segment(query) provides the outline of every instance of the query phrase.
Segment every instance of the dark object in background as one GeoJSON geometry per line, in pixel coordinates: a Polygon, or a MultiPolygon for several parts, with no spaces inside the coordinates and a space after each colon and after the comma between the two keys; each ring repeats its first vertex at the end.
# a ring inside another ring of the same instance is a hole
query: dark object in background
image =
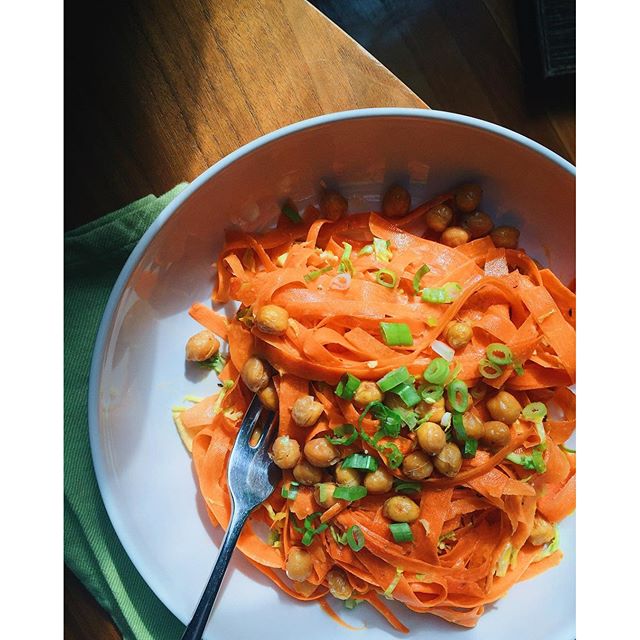
{"type": "Polygon", "coordinates": [[[528,97],[533,102],[551,104],[567,104],[575,102],[576,46],[576,15],[575,0],[527,0],[514,3],[516,7],[525,85],[528,97]]]}

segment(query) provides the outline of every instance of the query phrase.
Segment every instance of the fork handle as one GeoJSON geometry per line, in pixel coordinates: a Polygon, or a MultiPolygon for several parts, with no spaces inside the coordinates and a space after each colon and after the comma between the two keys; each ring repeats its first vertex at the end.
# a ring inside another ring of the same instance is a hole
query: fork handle
{"type": "Polygon", "coordinates": [[[202,595],[199,603],[190,622],[180,640],[201,640],[203,634],[234,549],[242,529],[248,517],[250,512],[239,513],[234,509],[231,518],[230,523],[222,542],[221,548],[211,575],[202,595]]]}

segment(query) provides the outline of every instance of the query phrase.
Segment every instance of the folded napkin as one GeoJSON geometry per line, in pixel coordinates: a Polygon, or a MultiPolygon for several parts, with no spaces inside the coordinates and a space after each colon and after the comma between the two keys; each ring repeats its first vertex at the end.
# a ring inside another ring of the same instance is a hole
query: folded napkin
{"type": "Polygon", "coordinates": [[[113,619],[125,639],[177,639],[185,628],[160,601],[142,579],[124,550],[111,524],[100,495],[91,459],[88,430],[87,403],[90,362],[98,328],[108,297],[118,275],[128,256],[142,235],[162,210],[187,184],[180,184],[161,197],[148,196],[104,217],[65,234],[64,357],[64,550],[65,562],[113,619]]]}

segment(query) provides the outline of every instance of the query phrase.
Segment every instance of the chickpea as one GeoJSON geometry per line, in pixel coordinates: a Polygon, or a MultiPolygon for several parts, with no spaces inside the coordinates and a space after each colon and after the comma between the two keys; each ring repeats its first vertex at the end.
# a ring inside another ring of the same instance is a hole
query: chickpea
{"type": "Polygon", "coordinates": [[[429,415],[429,421],[439,424],[443,417],[446,411],[445,406],[445,398],[440,398],[439,400],[429,406],[431,407],[431,412],[429,415]]]}
{"type": "Polygon", "coordinates": [[[285,567],[287,576],[292,580],[296,582],[304,582],[311,576],[313,569],[313,560],[311,554],[305,550],[299,547],[292,547],[289,551],[285,567]]]}
{"type": "Polygon", "coordinates": [[[329,590],[334,597],[341,600],[347,600],[352,596],[353,590],[344,571],[337,568],[333,568],[326,575],[329,590]]]}
{"type": "Polygon", "coordinates": [[[520,232],[517,228],[510,226],[500,226],[493,229],[491,233],[491,238],[495,246],[499,248],[514,249],[518,247],[520,232]]]}
{"type": "Polygon", "coordinates": [[[468,437],[476,439],[482,438],[484,434],[484,423],[474,414],[468,411],[463,414],[462,420],[465,431],[468,437]]]}
{"type": "Polygon", "coordinates": [[[522,411],[522,407],[516,398],[508,392],[504,391],[500,391],[486,402],[487,409],[494,420],[506,423],[507,425],[511,425],[520,415],[522,411]]]}
{"type": "Polygon", "coordinates": [[[301,459],[293,469],[293,475],[296,481],[303,485],[312,486],[322,481],[322,471],[318,468],[311,465],[308,461],[301,459]]]}
{"type": "Polygon", "coordinates": [[[406,189],[399,185],[393,185],[388,189],[383,198],[382,205],[382,211],[385,216],[393,218],[405,216],[409,211],[411,203],[411,199],[410,195],[406,189]]]}
{"type": "Polygon", "coordinates": [[[493,223],[490,217],[485,213],[477,211],[466,216],[463,221],[463,226],[468,230],[471,237],[473,239],[479,238],[485,236],[493,230],[493,223]]]}
{"type": "Polygon", "coordinates": [[[272,449],[271,457],[276,465],[282,469],[291,469],[295,467],[300,458],[300,447],[298,442],[288,436],[280,436],[274,441],[272,449]]]}
{"type": "Polygon", "coordinates": [[[339,460],[340,456],[338,451],[335,446],[322,437],[313,439],[307,442],[304,447],[304,455],[309,462],[316,467],[325,468],[330,466],[339,460]]]}
{"type": "Polygon", "coordinates": [[[433,471],[433,464],[430,458],[422,451],[415,451],[404,458],[402,465],[402,471],[410,480],[423,480],[429,477],[433,471]]]}
{"type": "Polygon", "coordinates": [[[416,431],[418,439],[418,443],[422,450],[430,454],[437,454],[441,452],[446,443],[446,434],[439,424],[430,421],[422,424],[416,431]]]}
{"type": "Polygon", "coordinates": [[[327,509],[335,505],[338,501],[333,496],[336,486],[334,483],[319,483],[314,490],[314,498],[317,504],[326,509],[327,509]],[[322,496],[325,500],[320,500],[322,496]]]}
{"type": "Polygon", "coordinates": [[[429,229],[434,232],[441,233],[450,225],[453,219],[454,213],[452,208],[445,204],[439,204],[428,210],[426,214],[426,224],[429,229]]]}
{"type": "Polygon", "coordinates": [[[314,400],[313,396],[308,395],[299,397],[294,403],[291,412],[293,421],[299,426],[304,427],[311,427],[318,421],[324,409],[322,404],[314,400]]]}
{"type": "Polygon", "coordinates": [[[473,183],[465,183],[456,188],[454,195],[454,199],[456,207],[461,213],[470,213],[476,210],[479,204],[482,194],[482,190],[479,184],[473,183]]]}
{"type": "Polygon", "coordinates": [[[456,350],[466,346],[470,341],[472,337],[472,330],[471,326],[463,322],[454,322],[449,325],[445,331],[445,338],[451,347],[456,350]]]}
{"type": "Polygon", "coordinates": [[[361,480],[359,472],[355,469],[349,468],[343,468],[342,463],[336,467],[335,474],[337,485],[351,487],[361,485],[361,480]]]}
{"type": "Polygon", "coordinates": [[[450,247],[454,248],[468,242],[470,238],[468,231],[461,227],[453,226],[445,229],[440,238],[440,242],[450,247]]]}
{"type": "Polygon", "coordinates": [[[375,382],[365,381],[360,383],[353,397],[354,404],[360,409],[362,409],[371,402],[377,401],[381,402],[383,399],[383,394],[380,390],[375,382]]]}
{"type": "Polygon", "coordinates": [[[256,393],[262,390],[269,384],[270,378],[266,364],[260,359],[256,357],[250,357],[245,363],[242,369],[241,377],[246,386],[253,392],[256,393]]]}
{"type": "Polygon", "coordinates": [[[437,455],[434,460],[434,465],[439,472],[448,477],[454,477],[460,470],[462,463],[462,456],[459,448],[453,443],[450,442],[445,444],[441,451],[437,455]]]}
{"type": "Polygon", "coordinates": [[[492,448],[500,448],[506,446],[510,441],[511,436],[509,426],[503,422],[497,421],[488,421],[484,423],[484,432],[482,439],[485,444],[492,448]]]}
{"type": "Polygon", "coordinates": [[[323,216],[332,221],[336,221],[342,217],[347,212],[348,206],[347,200],[342,195],[335,191],[328,190],[323,193],[320,202],[320,209],[323,216]]]}
{"type": "Polygon", "coordinates": [[[186,360],[201,362],[209,359],[218,353],[220,345],[218,340],[210,330],[205,329],[190,337],[186,344],[185,351],[186,360]]]}
{"type": "Polygon", "coordinates": [[[412,500],[405,496],[395,496],[386,500],[383,506],[383,515],[396,522],[404,522],[408,523],[413,522],[418,519],[420,511],[419,506],[412,500]]]}
{"type": "Polygon", "coordinates": [[[259,391],[257,395],[264,407],[272,411],[276,411],[278,408],[278,396],[274,386],[271,382],[265,388],[259,391]]]}
{"type": "Polygon", "coordinates": [[[528,541],[535,546],[539,546],[549,542],[555,537],[555,531],[553,525],[541,517],[536,515],[534,519],[533,525],[528,541]]]}
{"type": "Polygon", "coordinates": [[[393,477],[385,468],[381,467],[376,470],[377,471],[366,473],[364,480],[364,484],[369,494],[382,494],[391,491],[393,484],[393,477]]]}
{"type": "Polygon", "coordinates": [[[262,332],[274,335],[281,335],[285,333],[288,327],[289,315],[286,309],[277,305],[269,304],[260,308],[255,317],[255,325],[262,332]]]}

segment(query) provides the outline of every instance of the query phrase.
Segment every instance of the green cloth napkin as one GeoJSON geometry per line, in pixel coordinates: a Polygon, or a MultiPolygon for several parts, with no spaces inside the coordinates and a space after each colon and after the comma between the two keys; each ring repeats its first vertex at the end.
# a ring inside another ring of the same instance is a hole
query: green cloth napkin
{"type": "Polygon", "coordinates": [[[109,295],[117,277],[131,251],[145,231],[167,204],[183,190],[186,184],[181,184],[161,197],[150,195],[104,217],[65,234],[64,363],[64,561],[84,584],[104,609],[108,611],[125,639],[173,639],[181,637],[184,627],[161,602],[142,579],[124,550],[111,524],[98,489],[91,458],[88,431],[87,403],[90,362],[98,327],[109,295]]]}

